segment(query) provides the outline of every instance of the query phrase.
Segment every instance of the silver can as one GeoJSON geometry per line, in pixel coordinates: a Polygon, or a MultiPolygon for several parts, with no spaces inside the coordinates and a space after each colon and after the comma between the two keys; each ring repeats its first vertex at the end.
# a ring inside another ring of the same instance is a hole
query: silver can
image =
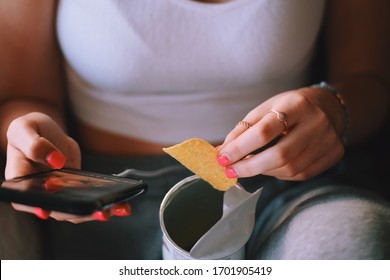
{"type": "MultiPolygon", "coordinates": [[[[162,244],[163,259],[198,259],[191,256],[190,252],[192,248],[204,234],[216,224],[221,218],[223,214],[223,203],[224,193],[213,188],[206,182],[195,175],[184,179],[175,185],[166,195],[162,202],[159,215],[161,228],[163,233],[162,244]]],[[[227,255],[220,255],[215,259],[244,259],[245,251],[244,244],[240,249],[227,255]]]]}

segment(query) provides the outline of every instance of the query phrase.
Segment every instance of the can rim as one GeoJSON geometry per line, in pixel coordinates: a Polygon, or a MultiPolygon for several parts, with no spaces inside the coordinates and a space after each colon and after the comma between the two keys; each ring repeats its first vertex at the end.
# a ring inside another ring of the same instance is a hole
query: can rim
{"type": "MultiPolygon", "coordinates": [[[[174,249],[178,251],[178,253],[184,256],[189,258],[194,259],[190,254],[190,252],[183,249],[176,243],[172,240],[168,233],[163,219],[163,215],[164,211],[174,197],[173,194],[182,186],[187,183],[198,179],[203,180],[200,176],[196,175],[192,175],[185,178],[178,182],[168,191],[164,197],[160,206],[159,212],[159,216],[160,226],[162,230],[163,234],[163,238],[174,247],[174,249]]],[[[228,256],[232,256],[242,250],[246,251],[245,250],[245,244],[228,256]]],[[[244,189],[242,185],[237,182],[235,187],[242,189],[244,189]]],[[[226,256],[224,257],[217,258],[217,260],[221,260],[226,259],[226,256]]]]}
{"type": "Polygon", "coordinates": [[[169,204],[173,197],[172,195],[184,184],[188,182],[193,181],[197,179],[202,179],[197,175],[193,175],[188,177],[187,177],[175,184],[166,194],[160,206],[159,214],[160,226],[167,241],[177,249],[181,253],[187,256],[190,256],[189,252],[183,249],[177,244],[173,241],[169,235],[165,226],[165,223],[163,219],[163,214],[165,209],[169,204]]]}

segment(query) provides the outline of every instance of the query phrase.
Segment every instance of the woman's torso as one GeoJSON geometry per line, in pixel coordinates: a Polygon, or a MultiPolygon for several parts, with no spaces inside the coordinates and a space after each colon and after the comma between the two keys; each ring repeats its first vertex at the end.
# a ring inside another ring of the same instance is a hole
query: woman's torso
{"type": "Polygon", "coordinates": [[[250,110],[274,94],[305,84],[316,37],[320,26],[323,10],[323,1],[299,0],[235,0],[217,4],[203,3],[187,0],[137,0],[121,1],[117,0],[79,1],[61,0],[58,12],[58,38],[66,60],[71,101],[81,125],[80,133],[82,145],[95,152],[117,154],[160,154],[162,147],[193,137],[203,138],[215,144],[221,141],[234,125],[250,110]]]}

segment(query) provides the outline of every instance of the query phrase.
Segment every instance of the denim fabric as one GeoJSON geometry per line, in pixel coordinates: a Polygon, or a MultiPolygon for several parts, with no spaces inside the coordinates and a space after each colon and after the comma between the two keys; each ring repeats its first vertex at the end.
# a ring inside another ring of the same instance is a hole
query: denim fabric
{"type": "MultiPolygon", "coordinates": [[[[162,233],[159,223],[159,209],[163,198],[167,191],[178,182],[192,174],[175,160],[168,156],[138,157],[132,158],[89,155],[83,155],[83,169],[106,174],[117,174],[128,169],[147,170],[151,171],[174,166],[169,172],[153,177],[137,176],[131,174],[126,177],[144,180],[149,186],[148,192],[143,196],[132,200],[132,217],[113,217],[107,222],[99,222],[95,221],[75,225],[70,223],[48,220],[45,226],[45,258],[52,259],[161,259],[162,233]]],[[[340,199],[348,199],[358,196],[364,200],[366,195],[361,193],[358,189],[337,187],[343,181],[341,175],[343,168],[342,164],[323,174],[305,182],[287,182],[264,176],[260,176],[240,180],[241,184],[250,192],[262,186],[263,190],[256,209],[256,224],[251,238],[247,244],[247,258],[304,258],[299,253],[286,255],[281,254],[286,249],[282,246],[285,237],[290,233],[280,225],[287,225],[284,221],[292,219],[299,222],[300,216],[295,215],[294,209],[313,200],[315,205],[320,205],[327,202],[329,198],[340,199]],[[321,200],[316,199],[319,193],[324,193],[325,199],[321,200]],[[329,189],[330,185],[332,192],[323,191],[329,189]],[[273,246],[278,249],[272,250],[273,246]]],[[[322,255],[317,245],[317,254],[310,254],[306,251],[308,257],[317,258],[337,258],[337,255],[322,255]]],[[[347,258],[370,258],[370,256],[353,254],[356,250],[352,250],[347,258]]],[[[382,214],[389,219],[390,208],[386,205],[382,214]]],[[[310,218],[315,221],[318,214],[315,210],[310,218]]],[[[311,228],[304,227],[301,232],[307,232],[311,228]]],[[[390,231],[388,224],[384,226],[385,231],[390,231]]],[[[380,254],[371,257],[380,259],[380,254]]],[[[314,238],[310,237],[311,242],[316,243],[314,238]]],[[[381,223],[382,218],[376,222],[381,223]]],[[[370,201],[377,203],[375,199],[370,201]]],[[[341,259],[345,255],[339,255],[341,259]]],[[[311,247],[316,248],[315,244],[311,247]]]]}

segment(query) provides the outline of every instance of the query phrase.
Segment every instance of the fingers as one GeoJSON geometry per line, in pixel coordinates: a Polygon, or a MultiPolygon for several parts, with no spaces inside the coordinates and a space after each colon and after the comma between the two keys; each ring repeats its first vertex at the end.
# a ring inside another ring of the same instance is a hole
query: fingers
{"type": "MultiPolygon", "coordinates": [[[[233,130],[228,136],[228,140],[219,148],[220,156],[219,160],[222,165],[226,166],[243,158],[252,152],[266,145],[285,131],[285,124],[278,119],[275,114],[268,112],[256,123],[249,128],[239,124],[233,130]]],[[[294,120],[292,120],[290,125],[294,125],[294,120]]]]}
{"type": "Polygon", "coordinates": [[[130,216],[132,212],[131,211],[131,207],[130,203],[126,202],[118,204],[117,204],[113,206],[110,210],[111,210],[111,215],[120,216],[118,217],[123,217],[130,216]]]}
{"type": "Polygon", "coordinates": [[[49,117],[43,114],[37,113],[32,113],[14,120],[10,125],[7,132],[8,147],[7,145],[7,162],[5,175],[7,179],[40,171],[50,168],[60,169],[65,166],[75,168],[80,168],[81,162],[80,148],[75,140],[65,134],[59,126],[49,117]]]}
{"type": "Polygon", "coordinates": [[[105,222],[109,221],[112,216],[122,217],[126,217],[131,216],[131,205],[127,202],[119,203],[112,206],[111,208],[94,212],[91,216],[80,217],[80,216],[66,214],[58,212],[52,212],[51,217],[59,221],[66,221],[74,223],[79,223],[96,220],[96,221],[105,222]]]}
{"type": "Polygon", "coordinates": [[[328,141],[323,139],[323,145],[326,147],[333,147],[330,149],[318,149],[315,145],[311,145],[308,143],[294,147],[297,149],[285,149],[289,147],[287,137],[281,141],[281,142],[259,154],[253,156],[246,160],[239,161],[231,166],[240,177],[248,177],[260,174],[271,176],[284,180],[306,180],[316,175],[321,171],[328,169],[341,159],[344,153],[343,145],[339,142],[328,141]]]}
{"type": "MultiPolygon", "coordinates": [[[[6,179],[8,179],[33,173],[34,173],[42,169],[42,167],[53,168],[58,169],[64,167],[67,160],[65,156],[60,152],[56,150],[50,152],[47,157],[36,155],[38,154],[31,153],[27,156],[20,150],[14,146],[8,145],[7,150],[7,162],[5,171],[5,175],[6,179]],[[43,157],[46,160],[42,160],[43,157]]],[[[53,147],[50,144],[45,147],[53,147]]],[[[42,155],[45,153],[41,153],[42,155]]],[[[42,145],[45,146],[45,144],[42,145]]]]}
{"type": "Polygon", "coordinates": [[[249,157],[244,160],[236,162],[229,167],[233,168],[240,177],[247,177],[254,176],[258,174],[263,174],[264,176],[267,171],[282,167],[283,166],[292,159],[296,157],[306,146],[306,142],[298,142],[296,147],[293,149],[291,149],[291,137],[289,138],[285,137],[279,141],[276,145],[265,150],[258,154],[249,157]]]}
{"type": "Polygon", "coordinates": [[[281,180],[290,180],[299,181],[306,180],[310,178],[319,174],[321,170],[326,170],[332,167],[334,163],[339,161],[342,157],[344,152],[340,151],[341,152],[336,152],[329,154],[330,153],[325,153],[311,161],[310,164],[304,166],[300,165],[301,160],[302,159],[298,158],[286,166],[282,168],[273,170],[267,173],[266,175],[272,176],[277,178],[281,180]]]}
{"type": "Polygon", "coordinates": [[[36,162],[44,165],[48,165],[55,168],[60,168],[65,165],[66,159],[64,155],[49,141],[45,138],[40,135],[39,132],[40,130],[38,126],[34,121],[30,120],[18,119],[11,123],[7,133],[8,144],[16,149],[21,151],[27,158],[34,162],[36,162]]]}
{"type": "Polygon", "coordinates": [[[71,214],[54,211],[51,211],[37,207],[35,207],[19,204],[13,203],[12,205],[16,210],[31,213],[41,219],[46,220],[50,217],[58,221],[67,221],[76,224],[91,221],[99,221],[104,222],[109,221],[112,216],[122,217],[126,217],[131,216],[131,212],[132,213],[130,204],[128,202],[124,202],[113,205],[111,208],[94,212],[92,215],[86,216],[79,216],[71,214]]]}
{"type": "Polygon", "coordinates": [[[47,219],[48,219],[51,213],[50,211],[42,209],[42,208],[24,205],[22,204],[12,203],[12,207],[16,210],[29,213],[35,214],[38,218],[46,220],[47,219]]]}
{"type": "Polygon", "coordinates": [[[250,127],[240,124],[235,127],[228,135],[223,145],[218,149],[219,153],[217,160],[225,169],[226,176],[231,178],[255,176],[261,174],[271,176],[285,180],[305,180],[329,168],[338,162],[344,154],[344,147],[338,135],[327,114],[318,105],[296,91],[280,95],[254,109],[243,120],[250,123],[250,127]],[[277,143],[273,145],[273,140],[282,135],[277,143]],[[252,153],[262,147],[262,152],[255,154],[252,153]]]}

